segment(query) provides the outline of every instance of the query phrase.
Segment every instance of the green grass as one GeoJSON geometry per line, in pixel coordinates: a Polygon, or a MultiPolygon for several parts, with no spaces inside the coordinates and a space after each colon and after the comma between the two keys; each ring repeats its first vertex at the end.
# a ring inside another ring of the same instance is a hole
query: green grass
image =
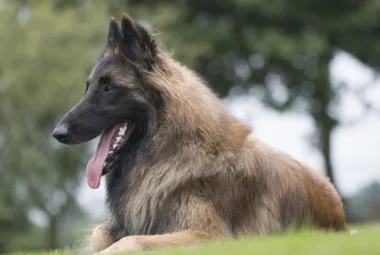
{"type": "MultiPolygon", "coordinates": [[[[209,255],[211,254],[224,255],[230,254],[235,255],[255,254],[278,255],[323,255],[327,254],[338,255],[348,255],[352,254],[369,255],[373,254],[380,255],[380,225],[351,227],[351,230],[357,230],[355,234],[345,233],[319,232],[318,231],[304,230],[300,232],[291,232],[283,235],[264,237],[248,238],[223,242],[216,242],[197,246],[189,248],[177,248],[151,252],[134,252],[133,255],[188,255],[192,254],[199,255],[209,255]]],[[[47,253],[29,253],[25,252],[16,254],[36,254],[41,255],[46,254],[50,255],[55,254],[61,255],[65,254],[69,255],[74,253],[68,251],[59,251],[47,253]]]]}

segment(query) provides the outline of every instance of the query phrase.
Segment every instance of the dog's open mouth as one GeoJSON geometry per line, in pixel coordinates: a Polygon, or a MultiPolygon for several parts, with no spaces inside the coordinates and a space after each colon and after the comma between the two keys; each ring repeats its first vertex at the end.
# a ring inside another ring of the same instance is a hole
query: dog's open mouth
{"type": "Polygon", "coordinates": [[[118,152],[126,143],[133,129],[133,125],[128,125],[127,121],[123,121],[125,122],[120,122],[105,131],[102,135],[96,150],[93,156],[90,160],[87,165],[86,174],[88,184],[91,188],[96,189],[99,187],[101,178],[103,174],[107,172],[110,165],[114,162],[117,157],[118,152]]]}

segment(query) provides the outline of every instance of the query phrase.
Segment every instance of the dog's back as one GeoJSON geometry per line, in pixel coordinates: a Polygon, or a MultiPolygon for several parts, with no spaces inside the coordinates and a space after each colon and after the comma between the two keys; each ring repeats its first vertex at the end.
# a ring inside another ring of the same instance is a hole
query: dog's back
{"type": "Polygon", "coordinates": [[[252,136],[249,136],[236,160],[235,165],[231,166],[230,174],[236,178],[226,177],[225,192],[221,190],[214,193],[215,197],[221,196],[221,199],[229,200],[230,204],[234,209],[226,220],[230,225],[234,235],[260,235],[283,231],[289,227],[296,227],[311,222],[318,227],[326,229],[342,230],[346,229],[345,217],[341,200],[335,189],[326,177],[280,152],[272,150],[252,136]]]}
{"type": "Polygon", "coordinates": [[[312,222],[316,226],[327,229],[345,230],[346,226],[344,213],[341,200],[338,194],[333,186],[326,177],[293,159],[281,152],[275,151],[269,148],[265,145],[251,136],[246,145],[250,150],[251,154],[243,157],[250,157],[253,162],[254,167],[245,169],[253,174],[252,182],[247,183],[246,194],[242,196],[242,211],[238,213],[236,225],[236,234],[250,235],[251,234],[266,234],[281,231],[289,227],[296,227],[306,223],[312,222]]]}

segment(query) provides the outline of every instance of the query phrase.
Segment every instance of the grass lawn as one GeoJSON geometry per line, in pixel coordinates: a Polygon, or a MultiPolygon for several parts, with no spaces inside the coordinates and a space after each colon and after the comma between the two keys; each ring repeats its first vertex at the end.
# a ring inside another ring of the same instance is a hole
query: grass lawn
{"type": "MultiPolygon", "coordinates": [[[[347,255],[352,254],[369,255],[373,254],[380,255],[380,225],[372,225],[351,227],[351,233],[330,233],[307,230],[299,232],[291,232],[280,236],[260,237],[247,239],[233,240],[226,242],[216,242],[189,248],[177,248],[152,252],[135,252],[131,254],[140,255],[146,254],[157,255],[188,255],[192,254],[199,255],[206,255],[215,254],[219,255],[230,254],[235,255],[254,254],[283,255],[287,254],[292,255],[347,255]]],[[[73,253],[69,251],[58,251],[47,253],[33,253],[23,252],[14,254],[36,254],[40,255],[47,254],[63,254],[68,255],[73,253]]]]}

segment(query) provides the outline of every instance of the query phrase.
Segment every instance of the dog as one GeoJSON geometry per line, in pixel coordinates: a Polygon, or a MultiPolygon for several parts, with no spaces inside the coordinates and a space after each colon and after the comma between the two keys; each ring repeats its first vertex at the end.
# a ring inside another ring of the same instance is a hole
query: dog
{"type": "Polygon", "coordinates": [[[177,62],[169,55],[158,49],[155,38],[144,28],[125,13],[119,23],[112,17],[109,27],[106,48],[94,67],[86,83],[86,90],[80,101],[62,118],[53,131],[53,136],[60,142],[66,144],[77,144],[89,141],[101,135],[96,152],[87,165],[86,174],[88,185],[94,189],[98,188],[103,174],[106,180],[107,200],[109,219],[93,231],[90,243],[93,252],[102,254],[141,250],[150,250],[178,246],[188,246],[215,239],[223,240],[240,236],[257,236],[283,232],[290,227],[297,227],[309,220],[319,228],[343,231],[347,228],[341,197],[327,178],[283,153],[270,148],[253,136],[250,128],[232,116],[217,96],[206,86],[204,81],[192,71],[177,62]]]}

